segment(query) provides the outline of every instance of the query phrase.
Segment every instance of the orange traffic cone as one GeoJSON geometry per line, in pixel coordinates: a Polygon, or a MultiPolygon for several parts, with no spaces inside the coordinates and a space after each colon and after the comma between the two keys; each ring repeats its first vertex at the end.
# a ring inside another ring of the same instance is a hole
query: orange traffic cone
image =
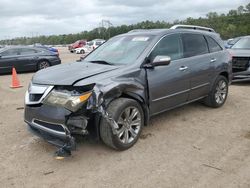
{"type": "Polygon", "coordinates": [[[22,87],[20,84],[19,80],[17,76],[16,70],[13,66],[12,71],[12,85],[9,87],[14,88],[18,88],[22,87]]]}

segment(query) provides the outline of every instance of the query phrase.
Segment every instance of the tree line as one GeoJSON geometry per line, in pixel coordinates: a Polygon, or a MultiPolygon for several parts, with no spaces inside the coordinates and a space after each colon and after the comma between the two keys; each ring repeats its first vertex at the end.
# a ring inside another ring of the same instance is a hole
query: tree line
{"type": "Polygon", "coordinates": [[[210,27],[220,34],[223,39],[233,38],[239,36],[250,35],[250,3],[245,6],[239,6],[236,10],[231,10],[226,14],[219,14],[216,12],[209,12],[205,18],[200,17],[195,19],[190,17],[184,20],[175,20],[174,22],[158,21],[155,22],[147,20],[136,24],[128,25],[123,25],[115,27],[111,27],[107,28],[102,27],[96,28],[90,31],[84,31],[80,33],[73,34],[53,35],[49,36],[27,37],[21,37],[8,40],[1,40],[0,43],[2,45],[28,45],[36,43],[39,43],[47,45],[69,44],[81,39],[92,40],[97,38],[108,39],[113,36],[127,32],[134,29],[145,29],[164,28],[168,28],[176,24],[199,25],[199,26],[210,27]]]}

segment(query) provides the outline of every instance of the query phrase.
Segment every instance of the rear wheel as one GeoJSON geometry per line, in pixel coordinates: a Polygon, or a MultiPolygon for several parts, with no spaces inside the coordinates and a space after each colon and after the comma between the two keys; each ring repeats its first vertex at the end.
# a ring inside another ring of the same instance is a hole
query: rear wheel
{"type": "Polygon", "coordinates": [[[113,119],[117,122],[119,128],[116,130],[118,134],[114,135],[113,133],[110,125],[103,117],[100,123],[100,134],[101,138],[106,145],[115,149],[120,150],[125,150],[133,146],[137,141],[141,133],[142,128],[144,124],[144,116],[143,111],[139,103],[134,100],[125,98],[120,98],[111,102],[111,103],[107,109],[108,113],[112,115],[113,119]]]}
{"type": "Polygon", "coordinates": [[[81,50],[80,53],[83,54],[86,52],[83,50],[81,50]]]}
{"type": "Polygon", "coordinates": [[[225,102],[227,98],[228,94],[228,81],[224,76],[220,75],[216,80],[214,84],[212,89],[209,94],[208,97],[205,98],[204,103],[208,106],[215,108],[221,107],[225,102]]]}
{"type": "Polygon", "coordinates": [[[50,66],[50,64],[47,60],[43,60],[39,62],[38,65],[38,70],[41,70],[46,68],[50,66]]]}

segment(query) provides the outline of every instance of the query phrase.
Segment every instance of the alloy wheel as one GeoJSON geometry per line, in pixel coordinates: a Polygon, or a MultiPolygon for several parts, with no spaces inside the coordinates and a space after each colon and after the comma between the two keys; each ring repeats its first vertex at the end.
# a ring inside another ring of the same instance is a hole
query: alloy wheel
{"type": "Polygon", "coordinates": [[[118,138],[121,142],[125,144],[129,144],[134,141],[137,137],[140,131],[142,125],[142,121],[140,111],[135,107],[127,107],[121,114],[117,122],[119,127],[117,130],[117,134],[118,138]]]}
{"type": "Polygon", "coordinates": [[[44,69],[50,66],[48,62],[47,61],[43,61],[39,63],[39,70],[44,69]]]}
{"type": "Polygon", "coordinates": [[[227,93],[228,87],[227,89],[227,84],[224,80],[220,80],[218,83],[217,88],[216,86],[215,99],[217,104],[221,104],[224,103],[225,99],[226,99],[227,93]]]}

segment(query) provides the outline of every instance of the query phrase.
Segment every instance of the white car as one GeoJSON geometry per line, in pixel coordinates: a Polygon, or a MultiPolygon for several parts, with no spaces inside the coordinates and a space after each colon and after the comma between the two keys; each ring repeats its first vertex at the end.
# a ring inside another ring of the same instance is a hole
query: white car
{"type": "Polygon", "coordinates": [[[74,51],[78,54],[82,54],[89,53],[105,42],[105,40],[101,39],[96,39],[88,42],[87,43],[85,46],[78,48],[77,47],[74,51]]]}
{"type": "Polygon", "coordinates": [[[93,50],[93,46],[88,45],[87,43],[85,46],[78,48],[77,48],[74,50],[76,54],[82,54],[89,53],[93,50]]]}

